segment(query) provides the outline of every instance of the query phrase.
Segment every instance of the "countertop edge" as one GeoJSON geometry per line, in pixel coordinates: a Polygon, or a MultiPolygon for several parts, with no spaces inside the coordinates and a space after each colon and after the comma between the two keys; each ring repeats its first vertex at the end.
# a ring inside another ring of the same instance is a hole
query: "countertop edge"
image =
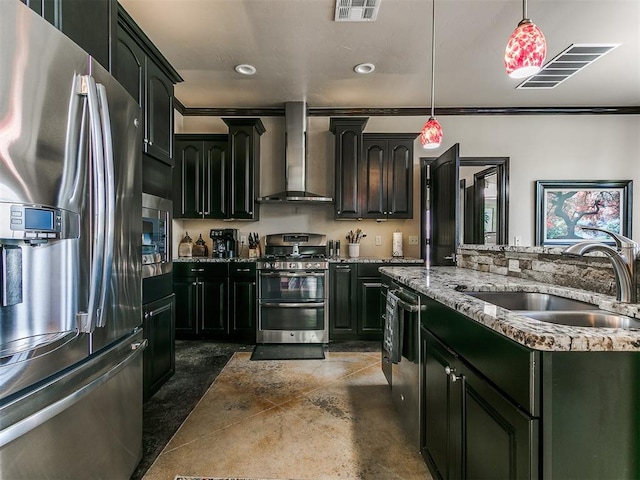
{"type": "Polygon", "coordinates": [[[528,318],[523,315],[501,308],[465,294],[464,291],[526,291],[552,294],[596,304],[599,308],[635,318],[640,318],[640,305],[617,302],[613,297],[573,288],[557,286],[534,281],[455,267],[433,267],[429,269],[413,267],[383,267],[379,271],[406,286],[435,300],[465,315],[479,323],[528,348],[544,351],[640,351],[640,329],[628,329],[573,327],[548,323],[528,318]]]}

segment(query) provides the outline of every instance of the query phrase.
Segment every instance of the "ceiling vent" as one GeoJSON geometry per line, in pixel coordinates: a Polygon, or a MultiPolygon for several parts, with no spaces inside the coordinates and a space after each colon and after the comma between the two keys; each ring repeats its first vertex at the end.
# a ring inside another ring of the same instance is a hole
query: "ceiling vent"
{"type": "Polygon", "coordinates": [[[376,20],[381,0],[336,0],[335,19],[336,22],[368,22],[376,20]]]}
{"type": "Polygon", "coordinates": [[[516,87],[518,89],[552,89],[620,45],[618,44],[572,44],[550,61],[536,74],[528,78],[516,87]]]}

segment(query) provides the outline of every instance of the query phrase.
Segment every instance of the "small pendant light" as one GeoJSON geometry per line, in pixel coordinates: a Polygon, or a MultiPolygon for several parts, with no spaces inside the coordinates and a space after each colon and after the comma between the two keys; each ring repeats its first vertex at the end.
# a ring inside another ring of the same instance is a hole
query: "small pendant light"
{"type": "Polygon", "coordinates": [[[539,72],[543,65],[546,55],[546,40],[541,30],[533,23],[529,19],[527,13],[527,0],[523,0],[523,17],[509,39],[505,52],[504,61],[506,72],[511,78],[523,78],[531,76],[539,72]]]}
{"type": "Polygon", "coordinates": [[[431,77],[431,114],[429,119],[424,125],[419,136],[420,142],[423,148],[428,149],[439,148],[443,135],[442,127],[434,116],[435,86],[435,0],[433,0],[432,15],[432,54],[431,77]]]}

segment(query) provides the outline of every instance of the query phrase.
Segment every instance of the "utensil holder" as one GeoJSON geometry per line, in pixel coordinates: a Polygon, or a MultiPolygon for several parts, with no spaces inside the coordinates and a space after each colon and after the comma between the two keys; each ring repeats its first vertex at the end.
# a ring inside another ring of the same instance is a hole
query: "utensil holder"
{"type": "Polygon", "coordinates": [[[360,244],[358,243],[349,243],[348,246],[348,256],[351,258],[358,258],[359,256],[359,250],[360,244]]]}

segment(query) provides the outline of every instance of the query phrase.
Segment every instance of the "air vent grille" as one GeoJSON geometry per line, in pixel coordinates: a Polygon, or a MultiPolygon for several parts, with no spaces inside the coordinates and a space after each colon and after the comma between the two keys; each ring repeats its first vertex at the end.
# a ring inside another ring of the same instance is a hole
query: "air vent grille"
{"type": "Polygon", "coordinates": [[[336,22],[368,22],[376,20],[381,0],[336,0],[335,19],[336,22]]]}
{"type": "Polygon", "coordinates": [[[545,65],[540,72],[528,78],[516,87],[519,89],[549,89],[554,88],[566,80],[620,45],[618,44],[572,44],[545,65]]]}

